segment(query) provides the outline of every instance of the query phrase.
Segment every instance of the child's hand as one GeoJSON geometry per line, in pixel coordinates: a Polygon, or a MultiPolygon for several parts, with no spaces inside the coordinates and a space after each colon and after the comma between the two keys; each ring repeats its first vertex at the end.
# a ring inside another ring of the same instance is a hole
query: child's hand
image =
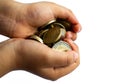
{"type": "Polygon", "coordinates": [[[37,31],[37,28],[45,24],[54,19],[55,19],[59,18],[64,19],[72,23],[73,28],[72,30],[74,31],[70,31],[66,33],[66,38],[72,38],[70,39],[75,40],[77,36],[76,34],[81,30],[81,27],[78,21],[73,13],[68,9],[64,7],[54,3],[48,2],[42,2],[26,4],[22,3],[15,2],[15,1],[4,0],[0,2],[0,34],[6,35],[7,36],[16,38],[16,37],[20,38],[24,38],[29,36],[33,34],[37,31]]]}
{"type": "Polygon", "coordinates": [[[42,77],[51,80],[55,80],[61,77],[66,75],[74,70],[79,64],[79,51],[77,46],[70,39],[66,40],[71,46],[73,50],[71,51],[66,52],[62,52],[56,51],[50,48],[45,45],[38,42],[32,40],[16,39],[10,39],[10,40],[3,42],[0,45],[0,76],[1,76],[13,70],[25,70],[42,77]]]}

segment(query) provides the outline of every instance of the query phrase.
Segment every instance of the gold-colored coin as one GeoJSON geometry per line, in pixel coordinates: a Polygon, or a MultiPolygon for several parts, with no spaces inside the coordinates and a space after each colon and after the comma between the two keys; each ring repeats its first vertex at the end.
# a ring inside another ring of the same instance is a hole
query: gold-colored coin
{"type": "Polygon", "coordinates": [[[65,26],[63,24],[56,22],[52,23],[50,26],[51,28],[55,27],[64,28],[65,30],[65,26]]]}
{"type": "Polygon", "coordinates": [[[53,49],[59,51],[65,52],[73,49],[71,47],[67,42],[63,41],[58,41],[60,42],[55,43],[52,48],[53,49]]]}
{"type": "Polygon", "coordinates": [[[66,51],[70,49],[71,49],[68,43],[63,41],[59,41],[61,40],[65,37],[66,31],[70,31],[72,26],[71,25],[68,21],[61,19],[55,19],[57,20],[52,20],[50,21],[46,24],[39,28],[38,27],[38,32],[35,33],[35,35],[30,36],[29,39],[32,39],[37,41],[43,43],[52,48],[52,46],[54,50],[55,49],[62,51],[66,51]]]}
{"type": "Polygon", "coordinates": [[[71,23],[68,22],[68,21],[60,19],[59,18],[56,22],[60,23],[65,27],[66,31],[70,31],[72,26],[71,23]]]}
{"type": "Polygon", "coordinates": [[[55,19],[50,21],[49,22],[41,27],[41,29],[43,29],[48,28],[46,27],[53,23],[57,21],[55,19]]]}
{"type": "Polygon", "coordinates": [[[40,30],[42,31],[38,32],[39,34],[37,35],[41,38],[43,38],[44,34],[50,29],[43,29],[45,30],[40,30]]]}
{"type": "Polygon", "coordinates": [[[32,39],[37,41],[41,43],[43,43],[43,41],[40,37],[36,35],[33,35],[28,38],[31,39],[32,39]]]}
{"type": "Polygon", "coordinates": [[[47,44],[54,43],[56,42],[65,36],[66,30],[62,28],[56,27],[52,27],[54,28],[50,28],[44,35],[43,38],[43,42],[47,44]]]}

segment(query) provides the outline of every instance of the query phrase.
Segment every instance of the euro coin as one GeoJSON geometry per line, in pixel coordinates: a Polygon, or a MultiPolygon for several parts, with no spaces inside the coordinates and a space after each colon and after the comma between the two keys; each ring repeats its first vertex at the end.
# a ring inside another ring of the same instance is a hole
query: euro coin
{"type": "Polygon", "coordinates": [[[43,43],[43,41],[39,36],[35,35],[31,35],[29,38],[29,39],[35,40],[41,43],[43,43]]]}
{"type": "Polygon", "coordinates": [[[57,22],[60,23],[65,27],[66,31],[70,31],[72,28],[70,27],[72,27],[71,23],[65,20],[59,19],[58,18],[57,22]]]}
{"type": "Polygon", "coordinates": [[[43,29],[45,30],[40,30],[42,31],[38,32],[38,36],[41,38],[43,38],[44,34],[50,29],[43,29]]]}
{"type": "Polygon", "coordinates": [[[55,22],[50,25],[52,29],[54,27],[64,28],[65,30],[65,26],[63,24],[56,22],[55,22]]]}
{"type": "Polygon", "coordinates": [[[55,43],[52,48],[53,49],[59,51],[65,52],[73,49],[71,47],[67,42],[63,41],[58,41],[60,42],[55,43]]]}
{"type": "Polygon", "coordinates": [[[46,28],[51,24],[57,21],[55,19],[50,21],[49,22],[41,27],[39,28],[41,29],[45,29],[46,28]]]}
{"type": "Polygon", "coordinates": [[[65,36],[66,30],[61,28],[56,27],[52,27],[54,28],[50,28],[44,35],[43,38],[43,42],[46,44],[54,43],[58,41],[65,36]]]}

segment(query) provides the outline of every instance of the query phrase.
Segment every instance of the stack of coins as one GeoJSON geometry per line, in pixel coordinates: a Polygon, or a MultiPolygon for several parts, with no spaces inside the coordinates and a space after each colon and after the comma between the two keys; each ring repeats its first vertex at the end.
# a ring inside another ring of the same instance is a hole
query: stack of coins
{"type": "Polygon", "coordinates": [[[71,46],[66,42],[62,40],[65,36],[66,32],[66,31],[70,31],[71,29],[71,24],[70,23],[66,21],[61,19],[56,19],[58,20],[53,20],[44,25],[38,29],[38,32],[34,35],[30,36],[29,38],[37,41],[41,43],[43,43],[55,50],[61,51],[65,51],[65,52],[69,50],[71,50],[71,46]]]}

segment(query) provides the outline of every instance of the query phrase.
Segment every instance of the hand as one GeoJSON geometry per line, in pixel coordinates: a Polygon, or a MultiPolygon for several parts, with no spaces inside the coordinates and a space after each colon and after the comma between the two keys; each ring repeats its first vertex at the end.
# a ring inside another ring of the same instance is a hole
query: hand
{"type": "Polygon", "coordinates": [[[18,3],[14,1],[5,0],[0,3],[0,34],[2,34],[10,37],[14,37],[25,38],[33,34],[37,31],[37,28],[41,26],[54,19],[59,18],[64,19],[72,23],[73,27],[72,31],[67,32],[66,34],[66,38],[72,38],[70,39],[75,40],[77,36],[77,31],[78,33],[81,29],[81,27],[78,21],[72,12],[68,9],[64,7],[54,3],[48,2],[41,2],[29,4],[18,3]]]}
{"type": "Polygon", "coordinates": [[[74,44],[72,40],[68,39],[64,40],[66,41],[70,44],[73,50],[71,51],[66,52],[62,52],[56,51],[50,48],[45,45],[38,42],[32,40],[18,39],[10,39],[10,40],[3,42],[0,45],[0,76],[1,76],[13,70],[26,70],[37,75],[50,80],[55,80],[65,75],[66,75],[74,70],[79,64],[79,52],[78,47],[74,44]]]}

